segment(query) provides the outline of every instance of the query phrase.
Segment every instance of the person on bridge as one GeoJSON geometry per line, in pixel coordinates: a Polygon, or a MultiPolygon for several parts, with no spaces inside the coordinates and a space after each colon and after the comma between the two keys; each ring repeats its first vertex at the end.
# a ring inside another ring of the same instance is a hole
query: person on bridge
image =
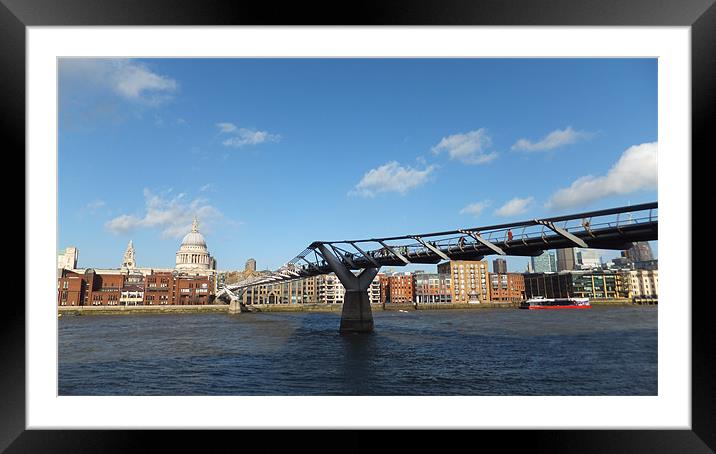
{"type": "Polygon", "coordinates": [[[513,235],[510,228],[509,230],[508,228],[507,235],[508,241],[511,241],[513,239],[513,235]]]}

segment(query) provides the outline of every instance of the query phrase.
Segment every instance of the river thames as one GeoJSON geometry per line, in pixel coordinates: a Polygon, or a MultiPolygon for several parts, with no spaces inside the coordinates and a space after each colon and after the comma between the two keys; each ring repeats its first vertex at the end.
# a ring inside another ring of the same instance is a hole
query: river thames
{"type": "Polygon", "coordinates": [[[65,316],[59,318],[59,395],[511,395],[657,395],[657,307],[594,307],[589,310],[530,311],[515,309],[444,310],[399,312],[374,311],[375,333],[344,335],[338,333],[340,313],[265,312],[235,315],[213,314],[109,315],[65,316]]]}

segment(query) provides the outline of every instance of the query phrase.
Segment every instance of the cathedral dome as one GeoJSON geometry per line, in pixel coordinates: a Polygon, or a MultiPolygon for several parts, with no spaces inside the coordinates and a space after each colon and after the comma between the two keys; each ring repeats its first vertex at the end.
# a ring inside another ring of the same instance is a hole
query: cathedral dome
{"type": "Polygon", "coordinates": [[[188,246],[202,246],[206,247],[206,243],[204,238],[202,234],[197,231],[193,230],[186,235],[185,235],[182,241],[181,245],[183,246],[187,245],[188,246]]]}
{"type": "Polygon", "coordinates": [[[215,269],[215,261],[209,254],[204,236],[198,230],[198,220],[195,218],[192,224],[192,228],[190,232],[184,236],[182,242],[176,255],[176,270],[202,270],[215,269]]]}
{"type": "Polygon", "coordinates": [[[196,218],[193,221],[191,231],[186,235],[184,237],[182,241],[181,246],[200,246],[206,249],[206,243],[204,238],[202,234],[198,230],[198,222],[196,218]]]}

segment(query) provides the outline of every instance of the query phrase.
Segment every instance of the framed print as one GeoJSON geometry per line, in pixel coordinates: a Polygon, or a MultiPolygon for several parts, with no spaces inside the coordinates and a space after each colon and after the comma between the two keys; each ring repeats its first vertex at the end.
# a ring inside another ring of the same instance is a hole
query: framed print
{"type": "Polygon", "coordinates": [[[668,451],[711,452],[716,444],[711,369],[713,358],[708,305],[691,304],[691,150],[711,143],[706,124],[713,108],[715,8],[711,1],[675,2],[518,2],[361,4],[349,17],[295,4],[279,12],[257,4],[226,7],[154,3],[152,8],[108,2],[73,2],[60,8],[45,1],[3,1],[0,11],[7,149],[26,151],[26,305],[7,304],[3,365],[3,420],[0,445],[15,453],[51,446],[68,451],[89,444],[111,450],[132,449],[138,429],[480,429],[479,436],[505,442],[503,430],[517,430],[514,442],[541,443],[551,451],[668,451]],[[657,241],[659,207],[663,242],[657,241]],[[657,254],[664,255],[658,282],[657,254]]]}

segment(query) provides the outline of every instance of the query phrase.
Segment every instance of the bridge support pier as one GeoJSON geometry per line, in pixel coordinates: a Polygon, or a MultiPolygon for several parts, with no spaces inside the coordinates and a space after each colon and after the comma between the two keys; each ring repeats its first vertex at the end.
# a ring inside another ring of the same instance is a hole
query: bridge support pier
{"type": "Polygon", "coordinates": [[[318,244],[318,249],[345,288],[345,293],[340,325],[339,333],[373,333],[374,325],[368,289],[380,268],[366,268],[356,275],[352,272],[322,244],[318,244]]]}
{"type": "Polygon", "coordinates": [[[241,304],[239,299],[237,298],[231,298],[231,300],[229,306],[229,314],[239,314],[239,313],[243,312],[241,304]]]}
{"type": "Polygon", "coordinates": [[[229,297],[229,305],[228,314],[237,314],[245,312],[245,308],[241,302],[241,295],[236,294],[227,288],[225,288],[217,294],[217,298],[229,297]]]}

